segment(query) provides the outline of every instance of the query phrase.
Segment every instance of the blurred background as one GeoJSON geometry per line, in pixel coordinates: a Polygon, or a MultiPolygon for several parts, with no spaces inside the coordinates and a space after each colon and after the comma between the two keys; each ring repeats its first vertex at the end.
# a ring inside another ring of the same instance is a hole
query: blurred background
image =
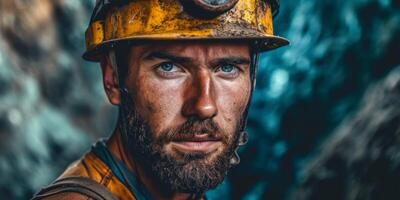
{"type": "MultiPolygon", "coordinates": [[[[256,88],[250,113],[248,127],[250,142],[240,150],[242,162],[230,172],[225,182],[215,190],[209,192],[210,199],[242,199],[246,200],[269,199],[400,199],[400,0],[341,0],[331,1],[309,0],[282,0],[280,13],[275,21],[275,33],[291,40],[291,45],[262,55],[256,88]]],[[[0,199],[29,199],[33,193],[56,178],[70,162],[79,158],[99,137],[108,137],[116,120],[117,109],[108,103],[102,88],[100,69],[96,64],[83,61],[81,57],[84,47],[84,35],[95,0],[0,0],[0,199]]]]}

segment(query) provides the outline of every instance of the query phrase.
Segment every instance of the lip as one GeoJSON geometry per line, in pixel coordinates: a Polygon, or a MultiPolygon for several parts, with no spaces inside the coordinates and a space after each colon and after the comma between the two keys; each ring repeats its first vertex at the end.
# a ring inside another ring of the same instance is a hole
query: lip
{"type": "Polygon", "coordinates": [[[183,152],[202,152],[206,153],[211,152],[215,150],[220,146],[222,142],[218,139],[210,138],[206,134],[204,135],[198,135],[180,140],[171,142],[171,145],[176,149],[183,152]]]}

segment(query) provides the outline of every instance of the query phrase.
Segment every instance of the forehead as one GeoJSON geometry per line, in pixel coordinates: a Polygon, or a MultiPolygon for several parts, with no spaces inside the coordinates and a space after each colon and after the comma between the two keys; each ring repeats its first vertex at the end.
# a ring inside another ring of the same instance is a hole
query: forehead
{"type": "Polygon", "coordinates": [[[196,58],[200,59],[206,57],[222,57],[233,56],[250,57],[250,44],[246,42],[236,41],[157,41],[139,44],[132,46],[130,50],[130,57],[133,58],[140,59],[153,52],[157,52],[157,51],[173,53],[178,55],[182,55],[196,59],[196,58]]]}

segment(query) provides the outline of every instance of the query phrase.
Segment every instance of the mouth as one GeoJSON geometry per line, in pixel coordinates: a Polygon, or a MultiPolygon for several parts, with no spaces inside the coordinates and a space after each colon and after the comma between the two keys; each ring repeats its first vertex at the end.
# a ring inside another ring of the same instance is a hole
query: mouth
{"type": "Polygon", "coordinates": [[[217,138],[211,138],[206,134],[202,134],[200,135],[196,135],[179,139],[178,140],[174,140],[170,143],[174,149],[175,149],[182,152],[192,152],[205,153],[209,153],[215,151],[222,143],[221,139],[217,138]]]}

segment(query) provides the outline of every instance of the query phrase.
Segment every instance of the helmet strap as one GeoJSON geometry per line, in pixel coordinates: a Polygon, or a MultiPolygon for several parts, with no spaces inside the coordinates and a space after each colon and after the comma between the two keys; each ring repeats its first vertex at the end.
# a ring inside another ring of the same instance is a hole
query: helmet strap
{"type": "Polygon", "coordinates": [[[252,99],[253,93],[255,89],[256,83],[256,78],[258,66],[259,54],[258,52],[253,52],[251,53],[252,57],[250,65],[250,73],[251,87],[249,100],[246,107],[244,112],[243,115],[240,126],[240,133],[239,138],[237,142],[237,146],[231,159],[230,162],[232,165],[236,165],[240,163],[240,158],[238,153],[238,149],[242,146],[246,144],[248,141],[248,136],[249,138],[247,131],[245,131],[247,123],[249,110],[252,99]]]}

